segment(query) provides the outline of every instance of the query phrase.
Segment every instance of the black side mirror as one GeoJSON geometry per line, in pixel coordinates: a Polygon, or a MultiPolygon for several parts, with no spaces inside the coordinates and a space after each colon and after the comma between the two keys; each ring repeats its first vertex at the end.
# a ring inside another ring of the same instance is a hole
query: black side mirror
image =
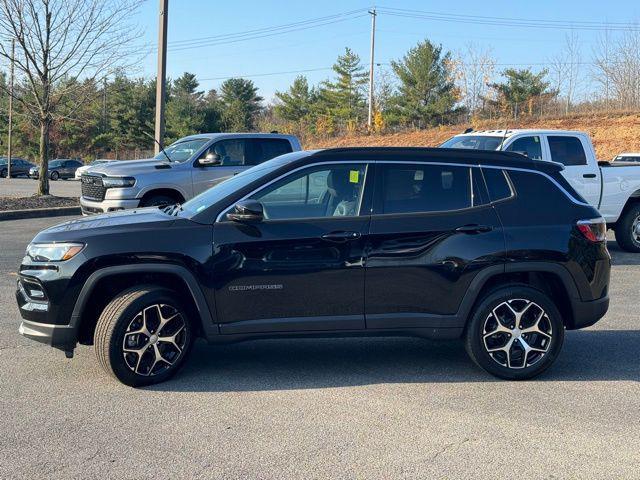
{"type": "Polygon", "coordinates": [[[208,153],[205,157],[198,160],[198,164],[205,167],[208,166],[213,166],[221,164],[221,157],[219,154],[215,153],[208,153]]]}
{"type": "Polygon", "coordinates": [[[227,219],[235,222],[246,223],[256,223],[264,220],[264,209],[261,203],[255,200],[240,200],[234,207],[232,212],[227,213],[227,219]]]}

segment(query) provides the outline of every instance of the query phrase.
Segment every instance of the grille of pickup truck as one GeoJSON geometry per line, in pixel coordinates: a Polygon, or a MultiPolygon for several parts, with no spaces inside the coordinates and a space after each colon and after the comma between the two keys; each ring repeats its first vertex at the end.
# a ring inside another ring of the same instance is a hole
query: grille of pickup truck
{"type": "Polygon", "coordinates": [[[100,176],[90,175],[81,175],[81,187],[82,197],[86,198],[91,200],[100,201],[104,200],[105,192],[105,188],[103,184],[102,178],[100,176]]]}

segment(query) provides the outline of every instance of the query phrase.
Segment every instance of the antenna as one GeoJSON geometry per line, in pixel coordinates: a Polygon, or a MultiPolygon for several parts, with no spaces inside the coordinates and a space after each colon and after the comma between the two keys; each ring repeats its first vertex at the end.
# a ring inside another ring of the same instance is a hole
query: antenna
{"type": "Polygon", "coordinates": [[[171,162],[172,162],[171,158],[169,156],[166,152],[161,144],[155,137],[151,135],[147,132],[143,130],[142,133],[146,136],[152,139],[158,147],[160,152],[162,152],[167,159],[171,162]]]}
{"type": "Polygon", "coordinates": [[[508,129],[508,125],[507,128],[505,128],[501,142],[499,146],[498,151],[502,151],[503,146],[505,141],[508,129]]]}

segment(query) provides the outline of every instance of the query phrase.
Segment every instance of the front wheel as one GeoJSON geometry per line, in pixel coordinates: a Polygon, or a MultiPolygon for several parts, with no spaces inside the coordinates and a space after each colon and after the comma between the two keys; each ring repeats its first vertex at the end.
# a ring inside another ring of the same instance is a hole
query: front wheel
{"type": "Polygon", "coordinates": [[[532,378],[549,368],[560,352],[564,338],[564,326],[560,313],[551,299],[541,291],[524,285],[516,285],[497,289],[485,296],[475,310],[466,330],[465,339],[465,347],[472,360],[479,366],[491,374],[504,379],[519,380],[532,378]]]}
{"type": "Polygon", "coordinates": [[[95,351],[99,361],[104,369],[126,385],[136,387],[158,383],[166,380],[176,373],[183,364],[190,349],[193,339],[192,325],[175,292],[158,286],[148,285],[129,289],[116,296],[105,308],[98,320],[94,336],[95,351]]]}
{"type": "Polygon", "coordinates": [[[167,206],[177,204],[176,200],[171,197],[164,195],[152,195],[152,196],[145,198],[141,201],[140,207],[157,207],[162,208],[167,206]]]}
{"type": "Polygon", "coordinates": [[[59,179],[59,173],[57,171],[53,171],[52,173],[51,171],[50,178],[51,180],[56,181],[59,179]]]}
{"type": "Polygon", "coordinates": [[[621,248],[627,251],[635,253],[640,253],[640,203],[636,203],[626,210],[616,223],[615,230],[616,241],[621,248]]]}

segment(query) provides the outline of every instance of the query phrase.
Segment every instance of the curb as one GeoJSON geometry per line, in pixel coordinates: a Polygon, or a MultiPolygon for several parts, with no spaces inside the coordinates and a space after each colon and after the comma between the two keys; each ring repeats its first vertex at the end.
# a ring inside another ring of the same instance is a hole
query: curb
{"type": "Polygon", "coordinates": [[[0,221],[8,220],[49,217],[72,215],[81,215],[81,210],[80,206],[68,206],[66,207],[57,207],[23,210],[12,210],[0,211],[0,221]]]}

